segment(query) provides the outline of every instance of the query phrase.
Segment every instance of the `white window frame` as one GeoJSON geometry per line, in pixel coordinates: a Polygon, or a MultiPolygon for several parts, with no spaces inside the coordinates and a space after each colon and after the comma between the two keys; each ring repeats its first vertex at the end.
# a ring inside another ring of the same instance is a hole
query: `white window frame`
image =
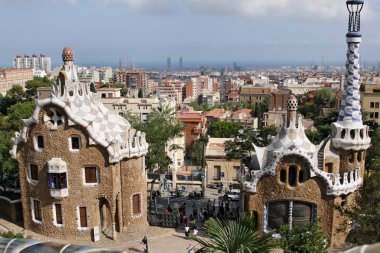
{"type": "Polygon", "coordinates": [[[31,214],[33,222],[37,224],[42,224],[43,218],[43,214],[41,205],[41,201],[39,199],[35,198],[30,198],[31,202],[31,214]],[[36,219],[35,218],[35,211],[34,202],[35,200],[40,202],[41,212],[41,221],[36,219]]]}
{"type": "Polygon", "coordinates": [[[79,152],[82,146],[81,144],[81,140],[80,136],[76,135],[71,135],[68,140],[69,146],[69,150],[72,152],[79,152]],[[79,148],[77,149],[73,149],[72,146],[72,138],[74,137],[79,139],[79,148]]]}
{"type": "Polygon", "coordinates": [[[87,206],[85,205],[78,205],[76,208],[76,214],[77,218],[76,216],[77,224],[77,229],[81,231],[85,231],[89,229],[89,211],[87,206]],[[81,227],[80,212],[80,207],[85,207],[86,209],[87,226],[88,227],[81,227]]]}
{"type": "Polygon", "coordinates": [[[55,202],[54,201],[52,205],[53,219],[53,225],[56,227],[64,227],[63,211],[63,207],[62,203],[55,202]],[[62,224],[57,224],[56,209],[55,205],[57,204],[61,204],[62,211],[61,209],[62,217],[62,224]]]}
{"type": "Polygon", "coordinates": [[[42,152],[44,150],[45,146],[45,139],[43,135],[41,134],[35,134],[34,139],[34,149],[37,151],[42,152]],[[44,148],[40,148],[38,145],[38,136],[41,136],[43,138],[43,142],[44,148]]]}
{"type": "Polygon", "coordinates": [[[131,210],[131,214],[132,218],[136,219],[137,218],[141,217],[143,214],[143,196],[141,192],[138,192],[131,194],[130,199],[131,210]],[[133,196],[136,195],[140,195],[140,213],[138,214],[134,214],[133,209],[133,196]]]}
{"type": "MultiPolygon", "coordinates": [[[[39,181],[40,180],[35,180],[31,178],[31,164],[32,164],[37,166],[37,172],[38,174],[38,165],[31,163],[30,162],[27,168],[28,182],[34,185],[38,183],[39,181]]],[[[39,174],[38,177],[39,179],[39,174]]]]}
{"type": "Polygon", "coordinates": [[[98,166],[88,165],[90,166],[85,166],[82,168],[82,172],[83,184],[85,186],[89,186],[94,187],[98,186],[99,182],[99,168],[98,166]],[[86,183],[86,179],[85,168],[88,167],[95,167],[96,169],[96,183],[86,183]]]}

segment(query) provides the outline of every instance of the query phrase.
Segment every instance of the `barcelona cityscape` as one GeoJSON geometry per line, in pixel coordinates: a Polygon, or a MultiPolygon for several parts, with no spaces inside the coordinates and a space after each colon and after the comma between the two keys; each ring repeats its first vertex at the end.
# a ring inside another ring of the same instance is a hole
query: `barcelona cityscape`
{"type": "Polygon", "coordinates": [[[380,252],[380,1],[374,0],[233,0],[0,0],[1,29],[3,34],[0,46],[0,252],[9,253],[139,252],[162,253],[336,253],[380,252]]]}

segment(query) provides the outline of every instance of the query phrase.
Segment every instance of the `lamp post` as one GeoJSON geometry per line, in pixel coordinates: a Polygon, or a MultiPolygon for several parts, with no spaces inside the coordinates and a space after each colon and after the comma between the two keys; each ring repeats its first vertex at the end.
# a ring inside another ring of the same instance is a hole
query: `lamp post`
{"type": "Polygon", "coordinates": [[[204,197],[205,195],[205,176],[206,178],[205,171],[205,166],[204,168],[205,162],[205,146],[208,142],[208,136],[202,135],[199,140],[202,142],[202,162],[201,166],[202,176],[202,187],[201,196],[204,197]]]}

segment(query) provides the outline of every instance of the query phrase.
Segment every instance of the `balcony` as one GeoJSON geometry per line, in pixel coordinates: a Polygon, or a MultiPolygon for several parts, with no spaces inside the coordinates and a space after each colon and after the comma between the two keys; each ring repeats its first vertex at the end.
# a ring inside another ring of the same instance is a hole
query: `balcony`
{"type": "Polygon", "coordinates": [[[60,199],[64,198],[68,196],[67,177],[67,169],[66,162],[64,161],[60,158],[52,158],[52,159],[48,161],[48,174],[50,193],[51,197],[55,198],[60,199]]]}
{"type": "Polygon", "coordinates": [[[62,199],[68,196],[68,188],[65,188],[61,189],[50,189],[50,196],[54,198],[61,199],[62,199]]]}

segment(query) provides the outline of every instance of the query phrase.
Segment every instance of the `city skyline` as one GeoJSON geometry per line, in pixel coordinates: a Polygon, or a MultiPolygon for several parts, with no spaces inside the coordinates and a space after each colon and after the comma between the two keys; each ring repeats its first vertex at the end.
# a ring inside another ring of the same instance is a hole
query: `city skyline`
{"type": "MultiPolygon", "coordinates": [[[[193,62],[212,62],[237,63],[244,66],[244,62],[267,63],[311,63],[320,64],[323,58],[326,65],[333,62],[344,64],[343,60],[346,53],[345,43],[341,38],[346,33],[347,13],[341,6],[345,1],[333,0],[324,0],[311,2],[299,0],[274,0],[269,2],[262,0],[240,0],[236,1],[220,0],[180,0],[70,0],[63,1],[51,0],[37,0],[33,1],[19,0],[0,0],[0,16],[12,22],[2,22],[0,26],[4,34],[13,35],[16,31],[18,36],[4,36],[0,44],[0,67],[10,67],[13,58],[17,55],[40,53],[51,56],[53,66],[59,64],[60,50],[63,46],[70,46],[75,50],[77,63],[85,65],[117,65],[121,58],[128,66],[134,63],[137,67],[149,63],[165,66],[167,57],[174,59],[172,66],[178,66],[179,56],[183,57],[184,67],[193,62]]],[[[377,49],[380,45],[380,17],[376,14],[380,9],[380,2],[367,0],[365,5],[362,23],[363,47],[361,57],[364,62],[375,64],[380,60],[380,53],[377,49]]]]}

